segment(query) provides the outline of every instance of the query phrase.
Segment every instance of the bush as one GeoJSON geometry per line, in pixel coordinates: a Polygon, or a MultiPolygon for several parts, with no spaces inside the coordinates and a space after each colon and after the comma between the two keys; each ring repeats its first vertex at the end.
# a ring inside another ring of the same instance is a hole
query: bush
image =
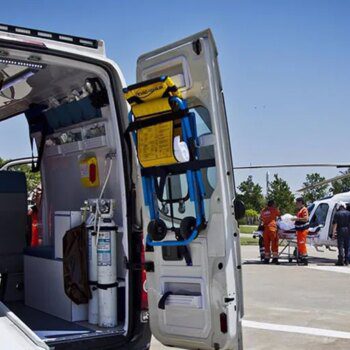
{"type": "Polygon", "coordinates": [[[239,224],[242,225],[257,225],[259,221],[259,214],[256,210],[252,209],[247,209],[245,215],[245,216],[243,219],[239,220],[239,224]]]}

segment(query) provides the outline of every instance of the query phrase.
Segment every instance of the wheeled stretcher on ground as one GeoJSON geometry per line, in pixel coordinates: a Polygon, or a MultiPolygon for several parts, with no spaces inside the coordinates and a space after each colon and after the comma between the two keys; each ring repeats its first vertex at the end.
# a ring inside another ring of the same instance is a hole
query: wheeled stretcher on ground
{"type": "MultiPolygon", "coordinates": [[[[286,258],[290,263],[294,260],[298,261],[297,241],[297,237],[296,230],[283,230],[279,228],[278,231],[279,242],[279,246],[283,248],[278,252],[278,258],[286,258]]],[[[314,242],[319,236],[319,232],[323,225],[319,225],[315,227],[310,227],[308,230],[307,243],[312,246],[314,242]]],[[[252,234],[254,238],[259,238],[259,244],[263,244],[263,231],[254,231],[252,234]]]]}

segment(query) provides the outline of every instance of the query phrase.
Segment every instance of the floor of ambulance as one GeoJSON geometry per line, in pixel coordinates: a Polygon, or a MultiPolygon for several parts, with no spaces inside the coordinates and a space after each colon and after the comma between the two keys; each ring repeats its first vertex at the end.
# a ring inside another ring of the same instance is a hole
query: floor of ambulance
{"type": "Polygon", "coordinates": [[[48,342],[50,341],[68,339],[73,339],[77,337],[81,338],[82,336],[112,334],[123,334],[124,332],[121,325],[114,328],[102,328],[97,326],[91,325],[87,322],[70,322],[46,313],[27,306],[22,302],[7,302],[6,306],[19,318],[37,335],[43,340],[48,342]]]}

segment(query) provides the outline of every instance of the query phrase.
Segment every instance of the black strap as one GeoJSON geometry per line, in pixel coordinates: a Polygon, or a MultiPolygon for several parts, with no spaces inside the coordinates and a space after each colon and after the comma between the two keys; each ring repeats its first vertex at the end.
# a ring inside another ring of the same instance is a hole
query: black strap
{"type": "Polygon", "coordinates": [[[205,168],[215,167],[215,158],[210,158],[212,159],[196,160],[182,163],[178,163],[170,165],[164,166],[144,168],[141,169],[141,176],[156,176],[158,177],[165,176],[170,173],[173,175],[182,174],[189,170],[195,171],[200,169],[205,168]]]}
{"type": "Polygon", "coordinates": [[[46,138],[46,133],[43,131],[42,130],[40,144],[38,150],[38,154],[36,166],[34,163],[34,152],[33,147],[34,139],[31,135],[30,137],[30,141],[32,154],[32,172],[38,172],[40,169],[41,161],[42,159],[45,146],[46,138]]]}
{"type": "MultiPolygon", "coordinates": [[[[99,229],[99,231],[104,232],[110,231],[114,231],[116,232],[118,231],[118,227],[116,226],[101,226],[99,229]]],[[[96,233],[95,234],[96,236],[96,233]]]]}
{"type": "Polygon", "coordinates": [[[193,264],[190,252],[187,246],[179,246],[180,250],[180,253],[185,260],[187,266],[193,266],[193,264]]]}
{"type": "Polygon", "coordinates": [[[158,304],[158,308],[162,310],[165,310],[165,304],[166,300],[169,296],[173,294],[173,293],[169,291],[164,294],[163,295],[159,301],[158,304]]]}
{"type": "Polygon", "coordinates": [[[155,185],[155,188],[156,194],[159,200],[162,200],[167,176],[165,175],[160,177],[159,185],[157,180],[154,181],[155,185]]]}
{"type": "Polygon", "coordinates": [[[116,287],[118,286],[118,282],[113,282],[115,283],[106,284],[102,284],[98,283],[96,284],[97,288],[105,290],[116,287]]]}
{"type": "Polygon", "coordinates": [[[309,226],[309,222],[304,222],[296,221],[295,224],[295,230],[298,231],[302,231],[308,229],[309,229],[310,225],[309,226]]]}
{"type": "Polygon", "coordinates": [[[168,97],[172,96],[170,94],[170,92],[174,92],[178,91],[178,89],[176,85],[172,85],[174,86],[168,86],[166,90],[162,96],[164,99],[164,97],[168,97]]]}
{"type": "Polygon", "coordinates": [[[137,104],[145,103],[137,96],[133,96],[128,99],[127,100],[130,105],[137,104]]]}
{"type": "Polygon", "coordinates": [[[4,301],[5,296],[6,292],[8,277],[8,273],[6,272],[1,272],[0,275],[0,301],[4,301]]]}
{"type": "Polygon", "coordinates": [[[181,119],[187,115],[188,114],[188,110],[181,110],[183,111],[171,112],[166,112],[162,114],[144,116],[141,118],[139,118],[130,123],[128,127],[125,132],[126,134],[146,127],[152,126],[166,122],[181,119]]]}

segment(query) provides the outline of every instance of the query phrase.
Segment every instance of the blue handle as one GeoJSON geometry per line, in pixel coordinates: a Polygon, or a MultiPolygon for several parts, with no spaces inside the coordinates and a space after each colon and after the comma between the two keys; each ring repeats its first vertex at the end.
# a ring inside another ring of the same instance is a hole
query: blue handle
{"type": "Polygon", "coordinates": [[[151,239],[149,234],[147,234],[146,241],[147,245],[154,246],[183,246],[187,245],[193,241],[196,237],[198,233],[198,232],[197,228],[195,228],[192,233],[190,237],[185,240],[181,241],[174,240],[166,241],[154,241],[151,239]]]}

